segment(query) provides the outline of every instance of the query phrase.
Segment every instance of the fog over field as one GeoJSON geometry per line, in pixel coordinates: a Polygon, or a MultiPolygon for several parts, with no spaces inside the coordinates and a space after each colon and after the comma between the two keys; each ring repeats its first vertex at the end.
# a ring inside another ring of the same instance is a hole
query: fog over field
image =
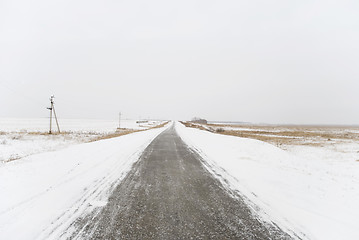
{"type": "Polygon", "coordinates": [[[109,1],[81,0],[48,1],[2,0],[0,6],[0,117],[18,117],[29,118],[46,117],[49,112],[45,109],[50,95],[55,94],[58,113],[63,118],[91,118],[116,119],[119,110],[130,118],[144,117],[172,119],[189,119],[195,116],[221,121],[239,121],[273,123],[318,124],[359,124],[358,102],[359,50],[359,2],[354,0],[314,1],[266,1],[262,0],[250,1],[187,1],[174,2],[161,0],[149,1],[109,1]]]}

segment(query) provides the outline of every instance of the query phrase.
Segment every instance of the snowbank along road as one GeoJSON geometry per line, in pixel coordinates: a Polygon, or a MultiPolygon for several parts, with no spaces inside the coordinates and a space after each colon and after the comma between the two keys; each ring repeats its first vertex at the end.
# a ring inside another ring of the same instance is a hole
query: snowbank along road
{"type": "Polygon", "coordinates": [[[75,225],[76,229],[71,238],[78,239],[290,239],[291,237],[276,226],[268,223],[262,222],[245,203],[240,196],[233,196],[223,187],[219,180],[213,177],[202,164],[200,156],[191,150],[176,133],[174,126],[171,126],[154,139],[152,143],[146,148],[141,157],[124,179],[114,190],[105,206],[94,211],[90,214],[78,219],[75,225]]]}
{"type": "Polygon", "coordinates": [[[108,139],[89,143],[74,145],[58,151],[36,154],[11,162],[0,164],[0,239],[14,239],[18,240],[41,239],[51,240],[68,239],[71,235],[71,227],[76,219],[106,204],[108,197],[112,191],[131,169],[134,163],[139,160],[140,156],[157,135],[163,132],[164,127],[108,139]]]}

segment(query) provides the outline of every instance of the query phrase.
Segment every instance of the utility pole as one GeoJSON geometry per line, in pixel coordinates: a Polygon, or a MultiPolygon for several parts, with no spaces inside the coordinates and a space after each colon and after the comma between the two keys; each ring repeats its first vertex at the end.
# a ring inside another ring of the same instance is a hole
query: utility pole
{"type": "Polygon", "coordinates": [[[56,114],[54,106],[54,98],[55,98],[53,94],[50,98],[51,107],[46,108],[49,110],[50,110],[50,127],[49,134],[52,134],[52,113],[54,113],[55,118],[59,134],[60,132],[60,130],[57,117],[56,114]]]}
{"type": "Polygon", "coordinates": [[[118,129],[120,129],[121,123],[121,112],[119,112],[119,122],[118,129]]]}

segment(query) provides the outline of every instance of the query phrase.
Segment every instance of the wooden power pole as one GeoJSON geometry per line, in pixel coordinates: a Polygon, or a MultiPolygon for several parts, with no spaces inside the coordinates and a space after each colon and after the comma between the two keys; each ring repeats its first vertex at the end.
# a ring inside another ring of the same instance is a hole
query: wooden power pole
{"type": "Polygon", "coordinates": [[[50,127],[49,134],[52,134],[52,113],[54,114],[58,130],[59,134],[60,132],[60,130],[57,117],[56,114],[54,106],[54,98],[55,98],[53,94],[50,98],[51,107],[46,108],[50,110],[50,127]]]}
{"type": "Polygon", "coordinates": [[[119,112],[119,123],[118,128],[120,131],[121,125],[121,112],[119,112]]]}

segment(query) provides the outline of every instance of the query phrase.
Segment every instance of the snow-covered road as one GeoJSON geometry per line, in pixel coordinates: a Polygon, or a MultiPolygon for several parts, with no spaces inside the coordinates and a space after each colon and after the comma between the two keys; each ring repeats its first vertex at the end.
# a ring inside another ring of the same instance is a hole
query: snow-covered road
{"type": "Polygon", "coordinates": [[[59,151],[38,154],[15,161],[0,165],[0,239],[57,239],[80,215],[95,208],[106,204],[106,200],[113,187],[123,178],[130,169],[133,163],[137,161],[141,153],[164,128],[130,134],[116,138],[72,146],[59,151]]]}
{"type": "Polygon", "coordinates": [[[156,240],[179,239],[251,239],[255,240],[274,239],[288,240],[292,238],[275,225],[269,222],[262,221],[248,206],[239,195],[224,189],[220,181],[213,176],[203,165],[201,157],[190,149],[179,137],[174,127],[170,127],[156,138],[145,150],[140,159],[125,178],[116,188],[109,198],[108,204],[103,209],[97,209],[76,224],[77,229],[71,239],[152,239],[156,240]]]}

